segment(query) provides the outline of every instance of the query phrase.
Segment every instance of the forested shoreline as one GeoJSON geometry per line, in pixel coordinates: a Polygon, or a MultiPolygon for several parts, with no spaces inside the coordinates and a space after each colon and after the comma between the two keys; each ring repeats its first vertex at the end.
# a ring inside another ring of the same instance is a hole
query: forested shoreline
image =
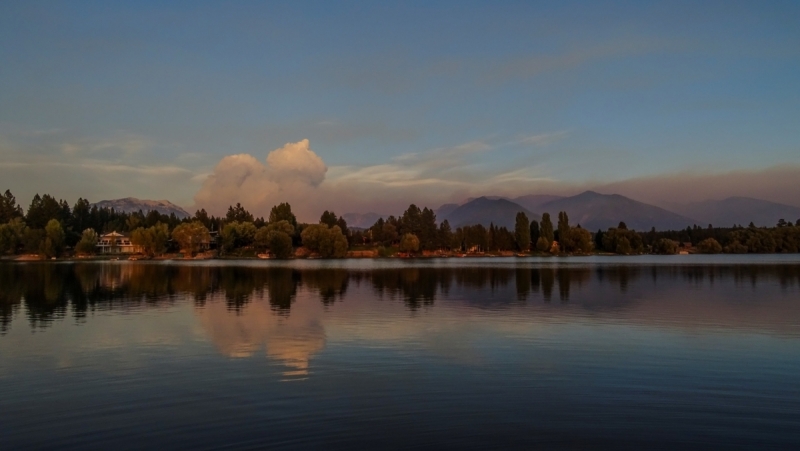
{"type": "Polygon", "coordinates": [[[225,216],[216,217],[200,209],[192,217],[180,219],[175,214],[165,215],[156,211],[128,213],[94,206],[82,198],[72,205],[47,194],[35,196],[25,211],[8,189],[0,198],[0,256],[35,255],[44,258],[84,257],[98,254],[98,241],[103,234],[114,231],[124,234],[141,251],[142,257],[156,258],[168,255],[193,257],[202,251],[207,258],[244,258],[260,256],[275,258],[307,257],[340,258],[351,256],[368,257],[478,255],[585,255],[594,253],[631,254],[722,253],[800,253],[800,218],[795,223],[781,219],[774,227],[738,226],[725,228],[692,226],[682,230],[650,231],[629,230],[622,217],[617,227],[592,232],[570,222],[567,212],[558,212],[554,225],[549,213],[542,213],[541,220],[530,220],[524,212],[517,213],[514,230],[496,226],[473,225],[454,228],[445,220],[439,223],[432,209],[411,204],[401,215],[380,219],[368,229],[349,228],[344,218],[326,210],[316,224],[299,223],[288,202],[275,205],[267,218],[254,216],[241,205],[230,206],[225,216]]]}

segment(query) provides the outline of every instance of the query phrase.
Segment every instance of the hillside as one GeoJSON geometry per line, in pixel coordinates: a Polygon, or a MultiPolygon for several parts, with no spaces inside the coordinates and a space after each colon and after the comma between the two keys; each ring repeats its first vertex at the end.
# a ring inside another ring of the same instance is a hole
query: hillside
{"type": "Polygon", "coordinates": [[[437,209],[435,211],[436,216],[438,221],[441,222],[443,219],[445,217],[451,213],[460,206],[458,204],[452,203],[450,204],[445,204],[441,206],[437,209]]]}
{"type": "Polygon", "coordinates": [[[105,200],[92,204],[100,208],[111,208],[119,212],[131,213],[141,211],[146,214],[150,211],[158,211],[159,213],[169,215],[173,213],[181,219],[193,216],[179,206],[165,200],[156,201],[152,200],[145,200],[129,197],[129,198],[110,200],[105,200]]]}
{"type": "Polygon", "coordinates": [[[557,214],[561,211],[567,211],[571,225],[580,224],[583,228],[593,231],[600,229],[604,230],[610,227],[616,227],[620,221],[624,221],[630,230],[646,231],[654,227],[658,230],[682,229],[695,224],[702,224],[701,222],[655,206],[647,204],[619,195],[605,195],[591,191],[587,191],[578,195],[547,202],[541,206],[539,213],[546,212],[550,213],[555,226],[557,219],[557,214]]]}
{"type": "Polygon", "coordinates": [[[684,215],[696,218],[701,221],[701,226],[711,224],[716,227],[730,227],[735,224],[747,226],[751,221],[757,226],[774,227],[780,219],[795,223],[800,217],[800,208],[788,205],[758,199],[743,197],[731,197],[723,200],[709,200],[679,205],[681,204],[670,205],[671,209],[684,215]]]}
{"type": "Polygon", "coordinates": [[[531,211],[535,212],[540,211],[542,206],[547,203],[557,200],[564,199],[564,196],[550,195],[524,195],[510,200],[522,206],[531,211]]]}
{"type": "Polygon", "coordinates": [[[385,216],[372,212],[367,213],[346,213],[342,216],[347,223],[348,227],[360,228],[361,229],[366,229],[372,226],[377,222],[379,218],[383,217],[385,216]]]}
{"type": "Polygon", "coordinates": [[[450,224],[454,228],[466,225],[482,224],[487,227],[492,223],[498,226],[504,226],[510,229],[514,229],[516,214],[521,211],[525,212],[529,219],[539,219],[539,215],[533,213],[518,204],[502,198],[496,199],[491,199],[484,197],[480,197],[464,204],[441,216],[437,215],[437,219],[440,223],[446,219],[450,224]]]}

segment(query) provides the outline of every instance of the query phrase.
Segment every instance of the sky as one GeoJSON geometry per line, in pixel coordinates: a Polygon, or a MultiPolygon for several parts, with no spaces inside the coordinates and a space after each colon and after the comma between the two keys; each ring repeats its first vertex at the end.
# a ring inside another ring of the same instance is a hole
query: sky
{"type": "Polygon", "coordinates": [[[302,220],[315,219],[322,211],[398,213],[411,202],[432,207],[481,195],[575,194],[588,188],[662,205],[742,195],[800,206],[800,2],[781,2],[503,2],[231,2],[50,2],[5,0],[0,7],[0,190],[10,189],[25,207],[35,193],[49,193],[73,203],[79,196],[95,201],[125,197],[170,200],[188,209],[204,208],[217,215],[238,201],[259,215],[278,202],[289,201],[302,220]]]}

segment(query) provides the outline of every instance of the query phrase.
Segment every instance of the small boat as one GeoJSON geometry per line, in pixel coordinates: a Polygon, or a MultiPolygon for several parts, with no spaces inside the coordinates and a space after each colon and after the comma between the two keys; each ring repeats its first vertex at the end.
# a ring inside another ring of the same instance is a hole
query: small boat
{"type": "Polygon", "coordinates": [[[271,258],[270,254],[262,253],[261,254],[257,254],[257,257],[260,259],[269,259],[271,258]]]}

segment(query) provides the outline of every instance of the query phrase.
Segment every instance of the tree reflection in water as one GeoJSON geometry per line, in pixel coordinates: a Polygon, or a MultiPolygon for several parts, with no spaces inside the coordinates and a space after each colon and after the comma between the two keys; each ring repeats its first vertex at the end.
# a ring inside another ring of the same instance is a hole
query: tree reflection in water
{"type": "Polygon", "coordinates": [[[191,300],[200,325],[220,352],[234,359],[263,353],[287,367],[286,376],[307,376],[310,358],[326,346],[325,313],[343,302],[367,310],[376,298],[401,302],[410,311],[428,311],[440,297],[458,301],[450,307],[477,309],[540,309],[525,313],[529,319],[555,314],[606,315],[614,319],[656,323],[672,316],[678,323],[716,324],[720,322],[758,330],[765,327],[783,331],[800,320],[797,307],[782,304],[778,309],[759,308],[765,300],[761,295],[756,304],[741,293],[758,285],[760,294],[800,286],[800,265],[638,266],[600,265],[593,267],[519,265],[515,267],[400,267],[369,270],[337,268],[306,269],[289,266],[258,266],[131,263],[71,263],[0,263],[0,334],[6,334],[16,321],[26,320],[31,329],[43,329],[60,319],[71,317],[80,322],[88,321],[93,313],[103,311],[136,311],[191,300]],[[292,307],[302,298],[302,308],[292,307]],[[350,297],[348,289],[358,287],[350,297]],[[550,304],[556,295],[560,303],[550,304]]]}

